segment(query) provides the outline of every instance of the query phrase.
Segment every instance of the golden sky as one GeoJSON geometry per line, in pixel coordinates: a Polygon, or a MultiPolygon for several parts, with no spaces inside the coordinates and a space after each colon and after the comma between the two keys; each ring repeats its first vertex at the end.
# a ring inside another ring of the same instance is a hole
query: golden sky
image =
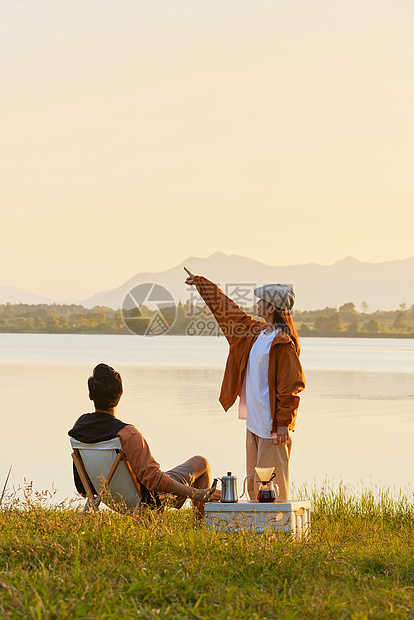
{"type": "Polygon", "coordinates": [[[217,250],[247,256],[274,266],[312,262],[329,264],[348,255],[373,263],[413,256],[414,200],[413,175],[414,127],[414,5],[412,0],[31,0],[2,0],[0,7],[1,238],[0,286],[15,286],[60,299],[75,296],[81,298],[119,285],[139,271],[160,271],[174,266],[189,256],[207,256],[217,250]]]}

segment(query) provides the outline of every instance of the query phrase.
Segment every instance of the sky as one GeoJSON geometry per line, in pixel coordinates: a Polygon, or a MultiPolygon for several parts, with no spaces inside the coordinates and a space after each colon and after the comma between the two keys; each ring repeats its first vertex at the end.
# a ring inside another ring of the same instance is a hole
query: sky
{"type": "Polygon", "coordinates": [[[13,286],[58,299],[81,298],[118,286],[140,271],[165,271],[191,256],[208,256],[217,251],[249,257],[273,266],[314,262],[328,265],[349,255],[371,263],[413,257],[414,199],[413,174],[414,128],[414,2],[408,0],[126,0],[2,0],[0,4],[0,206],[0,286],[13,286]]]}

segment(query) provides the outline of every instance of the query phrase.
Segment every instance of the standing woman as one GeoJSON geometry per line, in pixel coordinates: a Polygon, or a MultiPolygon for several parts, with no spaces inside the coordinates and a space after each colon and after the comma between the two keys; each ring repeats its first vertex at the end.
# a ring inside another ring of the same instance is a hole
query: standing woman
{"type": "Polygon", "coordinates": [[[280,491],[279,500],[289,499],[289,461],[292,444],[290,432],[294,429],[299,403],[299,393],[305,388],[305,379],[299,359],[300,347],[297,333],[290,312],[295,300],[293,289],[287,284],[271,284],[255,289],[254,293],[258,298],[257,314],[263,321],[256,320],[246,313],[216,285],[202,276],[196,276],[185,268],[188,275],[186,284],[195,286],[216,319],[229,344],[229,351],[219,400],[226,412],[232,406],[239,394],[239,419],[246,419],[246,459],[249,497],[256,500],[259,484],[255,467],[275,467],[276,479],[280,491]]]}

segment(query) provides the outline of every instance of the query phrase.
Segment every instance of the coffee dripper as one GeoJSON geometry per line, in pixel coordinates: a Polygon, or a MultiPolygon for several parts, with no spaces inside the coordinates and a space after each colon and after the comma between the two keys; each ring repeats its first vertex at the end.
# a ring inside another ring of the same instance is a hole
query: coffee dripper
{"type": "Polygon", "coordinates": [[[265,468],[255,467],[255,470],[258,477],[260,485],[258,494],[257,501],[263,503],[268,503],[275,502],[279,494],[279,489],[278,485],[273,483],[272,481],[276,475],[274,472],[275,467],[269,467],[265,468]]]}

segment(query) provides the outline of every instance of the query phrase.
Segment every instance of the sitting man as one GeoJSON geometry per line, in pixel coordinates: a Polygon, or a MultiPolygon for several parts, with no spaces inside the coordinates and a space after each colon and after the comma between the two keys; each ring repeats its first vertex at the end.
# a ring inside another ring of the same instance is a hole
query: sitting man
{"type": "MultiPolygon", "coordinates": [[[[153,457],[147,442],[141,433],[133,425],[122,422],[116,416],[117,406],[123,393],[122,380],[120,374],[108,365],[101,363],[94,368],[92,376],[88,380],[89,396],[95,406],[95,412],[82,415],[68,434],[75,439],[84,443],[95,443],[109,440],[116,437],[120,439],[123,450],[139,483],[141,491],[141,502],[154,508],[162,506],[162,499],[172,494],[174,507],[179,508],[183,505],[187,497],[191,499],[199,518],[204,512],[204,503],[212,497],[211,482],[211,472],[208,460],[201,456],[194,456],[180,465],[164,473],[153,457]]],[[[75,487],[82,496],[86,493],[75,467],[74,468],[75,487]]]]}

